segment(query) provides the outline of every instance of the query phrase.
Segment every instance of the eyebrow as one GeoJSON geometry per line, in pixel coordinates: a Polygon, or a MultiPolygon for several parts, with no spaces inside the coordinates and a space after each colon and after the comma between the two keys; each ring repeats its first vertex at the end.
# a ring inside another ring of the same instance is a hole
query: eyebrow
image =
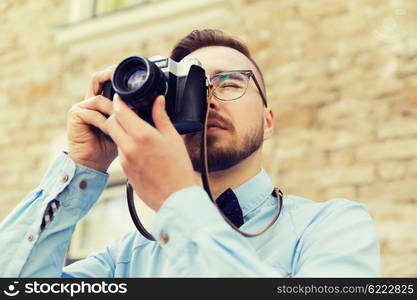
{"type": "Polygon", "coordinates": [[[226,70],[222,69],[215,69],[210,76],[212,76],[216,75],[220,73],[227,72],[226,70]]]}
{"type": "MultiPolygon", "coordinates": [[[[212,75],[209,74],[209,76],[210,78],[219,75],[217,74],[226,73],[233,72],[248,71],[245,69],[246,70],[237,69],[233,70],[229,70],[215,69],[212,75]]],[[[250,71],[254,72],[251,70],[250,70],[250,71]]],[[[233,78],[233,76],[230,77],[233,78]]]]}

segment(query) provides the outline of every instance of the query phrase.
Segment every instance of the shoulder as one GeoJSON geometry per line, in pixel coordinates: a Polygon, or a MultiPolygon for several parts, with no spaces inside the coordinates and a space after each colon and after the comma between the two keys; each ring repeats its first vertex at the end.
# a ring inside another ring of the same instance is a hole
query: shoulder
{"type": "Polygon", "coordinates": [[[294,229],[300,233],[310,227],[323,226],[331,226],[335,227],[340,226],[347,226],[352,223],[365,222],[372,223],[370,215],[366,207],[361,203],[344,198],[334,198],[326,200],[322,202],[317,202],[295,195],[286,195],[283,200],[283,212],[292,220],[294,229]]]}
{"type": "Polygon", "coordinates": [[[366,210],[366,208],[363,204],[349,199],[343,198],[333,198],[329,199],[319,202],[315,201],[302,197],[294,195],[288,194],[290,195],[285,195],[283,200],[289,212],[300,211],[328,211],[341,208],[352,207],[356,207],[361,208],[366,210]]]}

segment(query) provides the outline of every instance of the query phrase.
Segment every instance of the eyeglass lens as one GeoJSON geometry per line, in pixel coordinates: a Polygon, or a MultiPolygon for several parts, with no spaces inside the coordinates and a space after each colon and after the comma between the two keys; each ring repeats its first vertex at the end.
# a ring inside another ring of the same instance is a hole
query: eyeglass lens
{"type": "Polygon", "coordinates": [[[228,73],[220,74],[212,78],[211,83],[213,88],[212,93],[218,98],[222,100],[234,100],[240,98],[245,92],[247,88],[248,80],[249,80],[247,76],[243,74],[236,72],[232,72],[228,73]]]}

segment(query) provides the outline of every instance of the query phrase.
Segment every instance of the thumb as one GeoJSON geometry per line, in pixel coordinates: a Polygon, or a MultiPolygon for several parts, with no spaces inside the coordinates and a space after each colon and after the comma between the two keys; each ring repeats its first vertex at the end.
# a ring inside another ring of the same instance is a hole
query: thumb
{"type": "Polygon", "coordinates": [[[158,96],[154,102],[152,110],[152,118],[154,122],[156,128],[162,133],[171,133],[172,131],[176,131],[176,130],[171,121],[166,111],[165,106],[165,97],[161,95],[162,96],[158,96]]]}

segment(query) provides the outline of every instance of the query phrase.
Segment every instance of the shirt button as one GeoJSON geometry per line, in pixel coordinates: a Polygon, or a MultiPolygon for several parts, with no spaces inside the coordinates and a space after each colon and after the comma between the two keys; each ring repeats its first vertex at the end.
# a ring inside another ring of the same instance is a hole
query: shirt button
{"type": "Polygon", "coordinates": [[[61,182],[64,183],[68,181],[69,177],[67,174],[63,175],[61,178],[61,182]]]}
{"type": "Polygon", "coordinates": [[[27,240],[30,242],[34,241],[33,240],[33,236],[34,235],[30,234],[27,236],[27,240]]]}
{"type": "Polygon", "coordinates": [[[165,233],[161,233],[163,234],[160,234],[160,242],[163,244],[167,244],[169,240],[169,235],[165,233]]]}
{"type": "Polygon", "coordinates": [[[79,183],[80,190],[81,189],[85,189],[86,188],[88,184],[87,181],[83,180],[79,183]]]}

